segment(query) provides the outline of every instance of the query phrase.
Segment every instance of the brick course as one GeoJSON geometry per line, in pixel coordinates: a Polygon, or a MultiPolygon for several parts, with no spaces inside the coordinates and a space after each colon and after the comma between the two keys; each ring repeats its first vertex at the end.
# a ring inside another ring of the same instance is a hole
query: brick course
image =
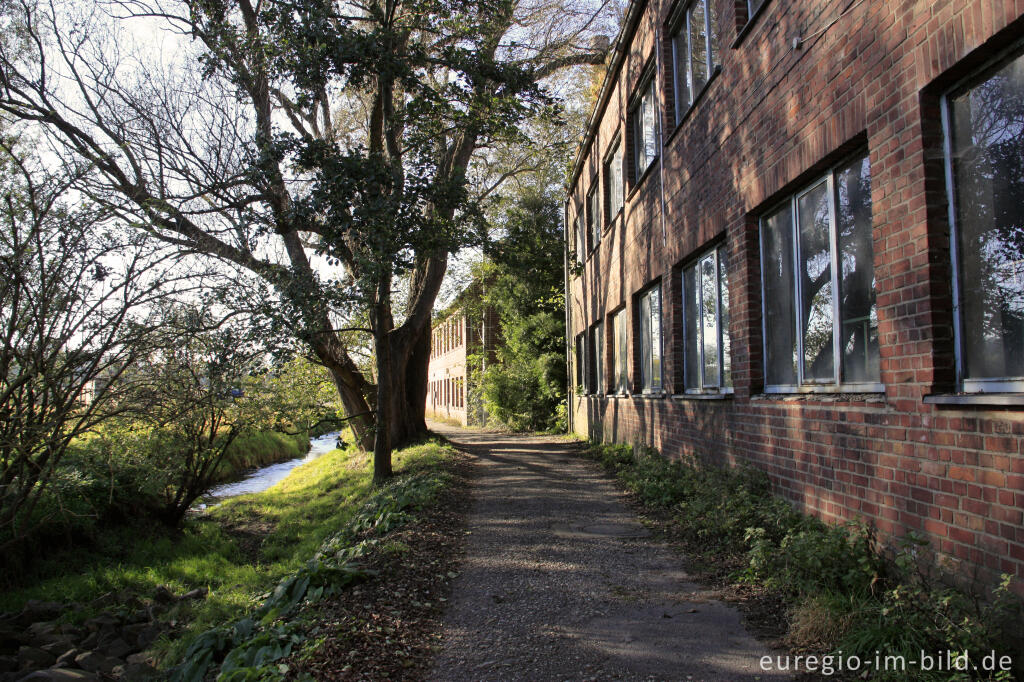
{"type": "MultiPolygon", "coordinates": [[[[943,557],[988,581],[1002,571],[1017,576],[1016,590],[1024,594],[1024,404],[1002,408],[929,404],[924,396],[955,391],[949,231],[939,106],[941,94],[1024,36],[1024,1],[884,2],[825,3],[812,0],[769,0],[747,25],[744,1],[708,0],[718,10],[722,68],[676,127],[670,100],[666,22],[675,5],[667,0],[653,0],[633,6],[641,14],[636,29],[619,37],[626,52],[621,68],[611,72],[607,103],[595,114],[593,142],[582,149],[565,211],[569,226],[574,225],[611,142],[626,129],[627,109],[642,74],[659,48],[662,155],[637,184],[624,172],[627,196],[623,213],[606,226],[600,246],[587,258],[583,274],[569,284],[570,340],[600,319],[610,335],[610,312],[628,305],[631,385],[637,388],[636,295],[658,280],[662,288],[665,396],[570,396],[575,431],[592,437],[650,444],[671,457],[692,457],[724,466],[748,462],[768,472],[776,491],[803,509],[831,522],[864,517],[890,537],[914,530],[925,535],[943,557]],[[867,149],[871,166],[873,239],[883,394],[764,394],[758,217],[855,151],[867,149]],[[682,393],[681,267],[723,240],[729,256],[733,395],[723,400],[698,400],[671,395],[682,393]]],[[[605,378],[611,379],[612,346],[606,342],[605,378]]]]}

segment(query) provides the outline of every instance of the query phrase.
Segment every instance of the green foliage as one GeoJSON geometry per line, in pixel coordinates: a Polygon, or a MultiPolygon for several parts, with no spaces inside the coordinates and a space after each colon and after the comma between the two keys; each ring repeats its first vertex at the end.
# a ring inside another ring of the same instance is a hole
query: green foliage
{"type": "MultiPolygon", "coordinates": [[[[614,474],[643,504],[669,511],[679,534],[709,563],[734,567],[734,578],[767,588],[794,604],[794,627],[789,636],[794,645],[833,648],[868,661],[879,651],[915,660],[922,651],[968,651],[981,656],[992,650],[1011,653],[1020,648],[1021,603],[1009,590],[1009,576],[985,599],[937,581],[921,568],[928,544],[912,533],[902,539],[893,560],[885,560],[871,528],[863,523],[828,525],[798,512],[771,492],[766,475],[753,469],[722,469],[669,460],[647,448],[635,453],[629,445],[593,444],[587,452],[614,474]]],[[[948,671],[937,675],[909,667],[895,679],[950,679],[948,671]]],[[[971,671],[962,678],[981,675],[983,671],[971,671]]]]}
{"type": "Polygon", "coordinates": [[[340,530],[328,537],[310,561],[281,580],[251,617],[242,618],[230,627],[216,627],[198,636],[189,647],[181,664],[173,671],[171,679],[177,682],[199,682],[205,678],[208,670],[219,663],[218,681],[278,679],[281,672],[273,663],[288,655],[302,639],[287,623],[277,624],[301,604],[319,601],[367,578],[369,574],[358,567],[358,560],[377,547],[388,533],[411,520],[413,511],[428,503],[450,479],[436,469],[400,476],[368,497],[340,530]]]}
{"type": "Polygon", "coordinates": [[[566,425],[565,319],[562,244],[558,201],[543,188],[529,185],[500,203],[498,225],[505,235],[488,250],[492,261],[478,267],[477,278],[487,282],[483,304],[494,308],[499,316],[501,344],[497,354],[498,362],[490,365],[481,375],[482,398],[488,413],[503,424],[517,430],[564,430],[566,425]]]}

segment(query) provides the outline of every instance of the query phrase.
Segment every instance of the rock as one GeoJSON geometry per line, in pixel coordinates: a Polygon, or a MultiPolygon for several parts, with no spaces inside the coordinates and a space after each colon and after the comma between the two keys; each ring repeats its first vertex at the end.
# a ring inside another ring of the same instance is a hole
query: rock
{"type": "Polygon", "coordinates": [[[99,634],[94,632],[89,635],[85,638],[79,643],[80,648],[85,649],[91,649],[95,647],[98,642],[99,638],[99,634]]]}
{"type": "Polygon", "coordinates": [[[158,638],[161,632],[161,628],[157,625],[153,624],[146,627],[139,632],[136,637],[136,648],[140,650],[147,648],[151,644],[158,638]]]}
{"type": "Polygon", "coordinates": [[[103,652],[108,656],[116,658],[123,658],[128,654],[134,651],[135,647],[129,644],[123,638],[118,638],[103,647],[103,652]]]}
{"type": "Polygon", "coordinates": [[[56,660],[55,656],[39,648],[24,645],[18,648],[17,658],[20,670],[30,670],[50,667],[56,660]]]}
{"type": "Polygon", "coordinates": [[[142,663],[126,663],[126,664],[118,666],[113,669],[112,674],[115,679],[132,681],[149,679],[153,677],[157,674],[157,670],[148,664],[142,663]]]}
{"type": "Polygon", "coordinates": [[[63,611],[63,605],[56,602],[47,602],[35,600],[28,600],[25,603],[21,612],[16,619],[23,626],[42,621],[51,621],[58,617],[63,611]]]}
{"type": "Polygon", "coordinates": [[[27,628],[27,632],[35,639],[42,639],[50,636],[56,634],[58,626],[55,622],[49,621],[42,622],[37,622],[33,623],[27,628]]]}
{"type": "Polygon", "coordinates": [[[120,620],[112,615],[103,613],[93,618],[89,619],[84,622],[84,626],[90,631],[111,630],[120,625],[120,620]]]}
{"type": "Polygon", "coordinates": [[[159,603],[168,604],[174,602],[177,598],[170,589],[163,585],[159,585],[154,592],[154,600],[159,603]]]}
{"type": "Polygon", "coordinates": [[[106,657],[91,651],[87,651],[76,656],[74,660],[76,667],[83,669],[89,672],[97,672],[103,670],[106,664],[106,657]]]}
{"type": "Polygon", "coordinates": [[[66,682],[99,682],[100,678],[95,674],[86,671],[66,668],[56,669],[51,669],[45,670],[39,670],[19,679],[19,682],[23,680],[27,682],[39,680],[39,681],[66,682]]]}
{"type": "Polygon", "coordinates": [[[198,588],[190,591],[181,596],[180,599],[183,600],[204,599],[208,595],[208,590],[205,588],[198,588]]]}
{"type": "Polygon", "coordinates": [[[91,601],[89,605],[97,609],[102,609],[116,604],[118,600],[114,592],[107,592],[91,601]]]}
{"type": "Polygon", "coordinates": [[[149,655],[143,652],[131,654],[126,657],[126,663],[131,664],[143,664],[150,665],[150,659],[149,655]]]}
{"type": "Polygon", "coordinates": [[[21,644],[29,644],[31,641],[27,634],[19,627],[11,627],[4,625],[0,625],[0,651],[15,651],[21,644]]]}
{"type": "Polygon", "coordinates": [[[68,668],[73,667],[76,657],[85,652],[81,649],[73,648],[60,655],[52,667],[57,668],[68,668]]]}
{"type": "Polygon", "coordinates": [[[59,656],[73,646],[76,640],[73,637],[65,635],[52,636],[50,643],[40,646],[41,649],[55,656],[59,656]]]}
{"type": "Polygon", "coordinates": [[[0,673],[15,672],[19,669],[19,664],[16,656],[0,656],[0,673]]]}

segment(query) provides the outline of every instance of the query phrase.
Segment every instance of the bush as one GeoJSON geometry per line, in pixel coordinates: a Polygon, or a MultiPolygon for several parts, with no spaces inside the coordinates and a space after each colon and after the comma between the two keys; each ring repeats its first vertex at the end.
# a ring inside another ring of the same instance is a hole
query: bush
{"type": "MultiPolygon", "coordinates": [[[[699,553],[716,565],[734,567],[733,578],[768,589],[792,603],[790,643],[798,647],[835,648],[868,661],[879,651],[915,660],[922,652],[955,651],[1012,653],[1020,648],[1021,603],[1009,591],[1009,576],[989,595],[977,596],[941,583],[920,567],[928,545],[912,533],[901,541],[893,560],[884,559],[872,528],[862,522],[831,526],[801,513],[772,493],[765,474],[749,468],[721,469],[668,460],[649,448],[636,453],[629,445],[594,444],[588,452],[614,474],[643,504],[672,512],[673,527],[699,553]]],[[[899,678],[931,679],[927,671],[908,669],[899,678]]],[[[950,679],[948,671],[938,677],[950,679]]]]}

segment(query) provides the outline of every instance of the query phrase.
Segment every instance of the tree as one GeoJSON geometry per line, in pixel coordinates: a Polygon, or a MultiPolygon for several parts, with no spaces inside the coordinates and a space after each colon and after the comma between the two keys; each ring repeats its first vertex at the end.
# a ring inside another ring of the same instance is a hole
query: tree
{"type": "Polygon", "coordinates": [[[590,49],[585,42],[603,16],[604,5],[584,7],[512,0],[371,0],[367,2],[211,0],[184,2],[125,0],[108,4],[126,15],[160,22],[199,44],[177,51],[193,60],[161,73],[136,55],[129,67],[119,54],[126,41],[103,30],[100,10],[76,17],[73,8],[41,9],[23,0],[14,18],[34,49],[26,56],[0,48],[0,111],[42,126],[65,159],[84,159],[97,169],[80,190],[152,236],[190,253],[202,253],[258,276],[275,297],[271,314],[330,370],[360,445],[374,449],[374,478],[379,482],[391,475],[390,450],[423,432],[431,311],[451,252],[484,239],[479,208],[468,190],[467,171],[478,151],[502,140],[522,140],[516,124],[552,103],[537,83],[568,65],[603,62],[605,49],[590,49]],[[374,365],[369,378],[354,362],[346,342],[373,346],[374,365]],[[403,317],[395,317],[395,282],[407,282],[403,317]],[[366,327],[350,324],[365,315],[366,327]]]}
{"type": "Polygon", "coordinates": [[[502,343],[498,351],[498,362],[484,370],[482,378],[483,395],[487,411],[507,425],[517,429],[542,430],[564,429],[566,388],[563,245],[559,199],[542,175],[506,196],[497,212],[503,237],[488,250],[492,260],[481,268],[481,275],[488,282],[483,304],[493,307],[498,313],[502,343]]]}
{"type": "Polygon", "coordinates": [[[71,208],[61,199],[79,177],[45,173],[30,155],[8,138],[0,141],[0,394],[0,549],[7,551],[45,521],[33,514],[58,465],[73,441],[124,409],[123,397],[130,386],[123,372],[147,351],[153,330],[147,309],[177,289],[183,291],[182,280],[196,273],[177,270],[176,257],[165,249],[155,249],[136,233],[124,233],[103,209],[87,202],[71,208]]]}

